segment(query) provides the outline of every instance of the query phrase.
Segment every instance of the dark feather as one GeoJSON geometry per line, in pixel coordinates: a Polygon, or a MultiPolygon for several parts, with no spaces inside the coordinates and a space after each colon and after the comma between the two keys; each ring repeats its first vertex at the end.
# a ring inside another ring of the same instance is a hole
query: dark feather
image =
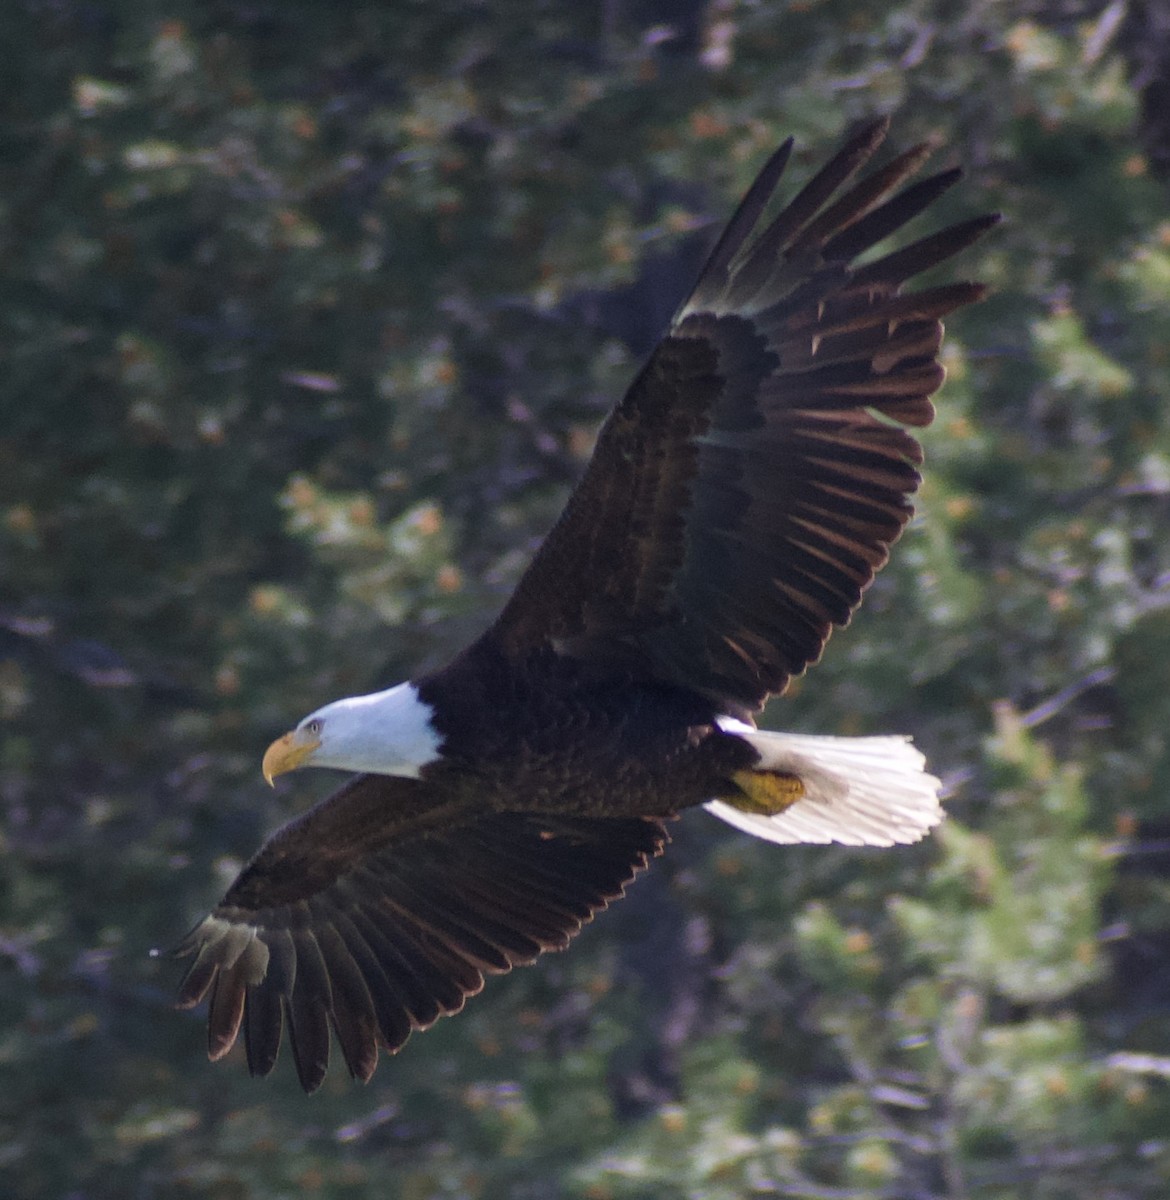
{"type": "Polygon", "coordinates": [[[923,238],[872,262],[856,271],[853,278],[855,286],[868,287],[877,285],[898,286],[913,276],[946,260],[972,244],[1002,220],[1001,215],[992,213],[970,219],[923,238]]]}
{"type": "MultiPolygon", "coordinates": [[[[875,209],[847,224],[835,218],[814,225],[812,240],[819,243],[825,236],[822,253],[830,260],[850,260],[887,237],[923,211],[962,178],[962,170],[954,168],[917,182],[875,209]]],[[[921,156],[913,152],[905,157],[911,170],[924,160],[926,147],[918,147],[921,156]]],[[[898,182],[911,172],[898,172],[898,182]]],[[[883,172],[874,172],[879,178],[883,172]]]]}
{"type": "Polygon", "coordinates": [[[695,295],[717,294],[726,281],[728,267],[764,211],[787,164],[795,141],[790,137],[774,152],[759,173],[717,241],[693,290],[695,295]]]}
{"type": "Polygon", "coordinates": [[[208,1056],[213,1062],[224,1056],[235,1042],[244,1016],[245,1000],[245,987],[231,968],[219,972],[213,989],[208,1021],[208,1056]]]}
{"type": "Polygon", "coordinates": [[[245,1039],[246,1055],[250,1072],[254,1076],[267,1076],[275,1065],[283,1030],[283,1009],[280,989],[267,980],[261,984],[248,990],[245,1003],[245,1039]]]}
{"type": "Polygon", "coordinates": [[[288,1032],[299,1081],[306,1092],[313,1092],[323,1080],[328,1068],[330,1053],[329,1022],[333,1006],[330,972],[324,960],[314,932],[311,928],[295,928],[292,933],[297,963],[296,983],[287,1001],[288,1032]]]}

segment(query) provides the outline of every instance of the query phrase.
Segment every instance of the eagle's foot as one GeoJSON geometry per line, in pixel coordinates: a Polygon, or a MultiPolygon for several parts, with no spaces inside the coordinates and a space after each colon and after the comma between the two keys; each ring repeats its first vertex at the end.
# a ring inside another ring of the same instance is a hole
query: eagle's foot
{"type": "Polygon", "coordinates": [[[724,798],[726,803],[742,811],[758,815],[773,816],[785,811],[806,795],[805,786],[799,777],[783,772],[757,769],[734,772],[732,778],[742,794],[724,798]]]}

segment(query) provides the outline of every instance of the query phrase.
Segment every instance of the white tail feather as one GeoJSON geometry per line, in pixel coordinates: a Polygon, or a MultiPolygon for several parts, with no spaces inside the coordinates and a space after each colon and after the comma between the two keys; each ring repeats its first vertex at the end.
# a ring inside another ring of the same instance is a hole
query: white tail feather
{"type": "Polygon", "coordinates": [[[917,842],[941,821],[943,814],[939,799],[940,781],[925,770],[925,758],[905,736],[851,737],[818,736],[763,731],[731,718],[721,718],[717,724],[726,732],[744,737],[762,757],[758,767],[795,775],[803,782],[807,794],[785,811],[775,815],[749,814],[724,801],[710,801],[704,808],[744,832],[774,842],[886,846],[917,842]]]}

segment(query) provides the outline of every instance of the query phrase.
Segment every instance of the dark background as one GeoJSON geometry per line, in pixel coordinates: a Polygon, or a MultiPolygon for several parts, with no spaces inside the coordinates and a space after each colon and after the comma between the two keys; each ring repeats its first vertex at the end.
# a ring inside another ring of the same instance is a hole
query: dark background
{"type": "Polygon", "coordinates": [[[901,0],[880,6],[837,2],[364,2],[9,0],[0,11],[0,1188],[15,1197],[712,1198],[1164,1198],[1170,1189],[1170,142],[1167,19],[1156,4],[901,0]],[[270,829],[335,783],[324,771],[266,790],[258,764],[265,744],[315,705],[436,665],[489,621],[583,467],[595,429],[682,297],[698,256],[770,149],[794,133],[796,179],[825,158],[852,121],[885,112],[898,149],[926,137],[970,172],[935,221],[1002,208],[1007,223],[944,275],[988,279],[994,298],[950,321],[944,388],[917,519],[856,620],[766,721],[819,732],[911,732],[952,787],[951,820],[923,846],[884,852],[764,846],[696,812],[677,824],[669,854],[565,954],[503,979],[357,1086],[336,1065],[320,1095],[302,1097],[287,1058],[268,1081],[250,1081],[238,1054],[214,1068],[204,1058],[202,1016],[170,1008],[179,965],[147,953],[177,943],[270,829]]]}

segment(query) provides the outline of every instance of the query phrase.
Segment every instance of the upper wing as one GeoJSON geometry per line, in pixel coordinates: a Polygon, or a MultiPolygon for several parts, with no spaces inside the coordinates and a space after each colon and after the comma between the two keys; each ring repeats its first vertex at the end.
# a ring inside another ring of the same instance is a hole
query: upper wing
{"type": "Polygon", "coordinates": [[[668,333],[603,427],[585,476],[488,636],[515,654],[548,642],[569,653],[624,653],[650,673],[716,697],[734,711],[752,709],[818,658],[833,626],[845,624],[912,512],[909,499],[919,483],[920,446],[900,425],[928,425],[934,414],[928,398],[943,381],[940,317],[982,295],[980,285],[961,283],[900,295],[903,282],[966,247],[998,219],[993,215],[958,224],[858,268],[852,260],[912,219],[960,177],[953,169],[897,191],[927,155],[916,146],[832,199],[881,144],[887,124],[879,120],[853,138],[753,241],[749,240],[785,168],[791,140],[768,161],[726,229],[668,333]]]}
{"type": "Polygon", "coordinates": [[[560,949],[662,849],[667,836],[660,822],[650,819],[600,819],[488,813],[468,820],[437,807],[429,784],[413,779],[364,775],[273,835],[231,887],[219,906],[189,934],[176,953],[196,956],[180,988],[179,1006],[192,1007],[210,993],[209,1054],[214,1061],[229,1052],[243,1025],[249,1069],[259,1076],[272,1070],[286,1024],[298,1075],[306,1092],[319,1086],[327,1070],[332,1026],[351,1074],[365,1081],[375,1070],[379,1048],[398,1051],[413,1029],[425,1029],[440,1016],[456,1012],[483,986],[484,975],[532,962],[545,950],[560,949]]]}

